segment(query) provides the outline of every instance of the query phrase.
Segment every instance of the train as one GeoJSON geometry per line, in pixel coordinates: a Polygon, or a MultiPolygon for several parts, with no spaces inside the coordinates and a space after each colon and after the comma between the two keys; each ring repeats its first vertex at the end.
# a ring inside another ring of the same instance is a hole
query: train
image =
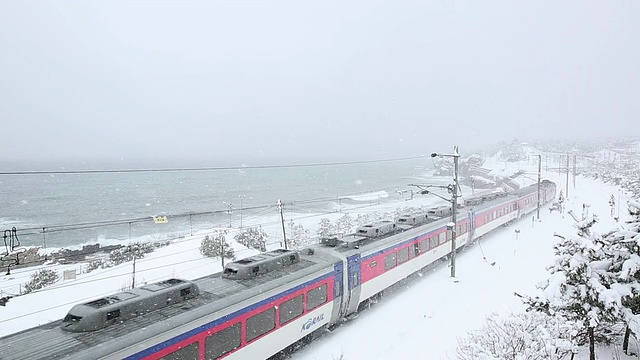
{"type": "MultiPolygon", "coordinates": [[[[138,360],[265,359],[309,341],[357,314],[360,309],[378,299],[386,289],[444,258],[451,253],[452,228],[448,210],[436,208],[418,214],[407,214],[392,220],[381,221],[359,227],[353,234],[325,239],[320,243],[301,250],[272,250],[226,264],[223,271],[192,280],[169,279],[73,306],[63,319],[0,338],[0,359],[115,359],[138,360]]],[[[466,199],[466,206],[457,210],[456,249],[470,245],[478,238],[498,228],[533,212],[539,204],[551,202],[556,195],[556,184],[546,179],[540,183],[510,192],[489,193],[466,199]]]]}

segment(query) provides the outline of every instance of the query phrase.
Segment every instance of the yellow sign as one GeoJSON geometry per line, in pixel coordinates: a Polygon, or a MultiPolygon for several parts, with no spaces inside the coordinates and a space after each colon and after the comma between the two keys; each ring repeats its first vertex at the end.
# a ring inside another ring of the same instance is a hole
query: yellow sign
{"type": "Polygon", "coordinates": [[[167,216],[155,216],[153,217],[154,223],[159,224],[164,223],[168,223],[168,219],[167,216]]]}

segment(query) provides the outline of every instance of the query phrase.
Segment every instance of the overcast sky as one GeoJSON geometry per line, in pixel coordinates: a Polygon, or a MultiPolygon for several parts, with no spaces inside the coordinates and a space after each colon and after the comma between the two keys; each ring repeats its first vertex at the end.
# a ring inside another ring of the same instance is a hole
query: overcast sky
{"type": "Polygon", "coordinates": [[[26,1],[0,0],[0,160],[70,158],[199,158],[250,163],[275,159],[374,159],[400,157],[450,150],[455,143],[464,149],[503,140],[551,137],[575,138],[640,135],[640,1],[426,1],[422,0],[224,1],[26,1]]]}

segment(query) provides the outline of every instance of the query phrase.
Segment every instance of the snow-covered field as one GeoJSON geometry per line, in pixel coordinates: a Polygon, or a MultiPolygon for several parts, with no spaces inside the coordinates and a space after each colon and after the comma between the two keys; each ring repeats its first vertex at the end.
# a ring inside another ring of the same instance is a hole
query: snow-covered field
{"type": "MultiPolygon", "coordinates": [[[[510,311],[520,311],[525,308],[514,293],[533,294],[537,283],[548,277],[545,267],[553,261],[554,233],[570,236],[576,233],[572,216],[549,211],[547,206],[541,210],[539,222],[529,217],[490,234],[457,256],[457,278],[449,278],[449,267],[443,263],[392,293],[387,292],[382,302],[295,354],[293,359],[310,360],[338,359],[342,355],[345,360],[364,359],[427,359],[454,358],[458,339],[468,331],[481,327],[486,316],[493,312],[506,314],[510,311]]],[[[80,275],[81,264],[48,266],[62,274],[62,270],[76,270],[79,274],[76,280],[61,281],[55,285],[28,295],[13,298],[0,311],[0,336],[62,318],[72,305],[112,293],[131,286],[132,262],[80,275]]],[[[161,248],[136,262],[136,284],[161,280],[169,277],[192,278],[219,271],[221,267],[219,260],[204,258],[199,252],[200,241],[207,234],[203,232],[173,242],[170,246],[161,248]]],[[[578,177],[575,190],[572,181],[566,209],[581,215],[584,204],[589,204],[591,213],[599,215],[600,222],[594,227],[596,231],[604,232],[621,225],[627,216],[624,206],[620,211],[621,220],[618,224],[610,216],[609,197],[613,194],[618,195],[618,188],[590,179],[578,177]]],[[[0,289],[13,289],[26,282],[35,268],[13,270],[10,276],[0,276],[0,289]]],[[[433,197],[418,197],[410,201],[400,201],[393,206],[366,208],[367,212],[393,210],[397,207],[428,205],[440,201],[433,197]]],[[[538,168],[532,164],[490,164],[498,172],[515,172],[521,168],[531,174],[538,168]]],[[[565,188],[565,176],[543,172],[543,177],[556,182],[560,190],[565,188]]],[[[295,220],[309,229],[320,220],[306,215],[303,219],[295,220]]],[[[256,252],[233,243],[238,257],[250,256],[256,252]]],[[[611,349],[600,349],[603,358],[611,358],[611,349]]],[[[526,175],[532,179],[518,179],[523,185],[532,183],[534,175],[526,175]]],[[[581,353],[576,359],[589,358],[581,353]]],[[[342,214],[336,212],[334,220],[342,214]]]]}

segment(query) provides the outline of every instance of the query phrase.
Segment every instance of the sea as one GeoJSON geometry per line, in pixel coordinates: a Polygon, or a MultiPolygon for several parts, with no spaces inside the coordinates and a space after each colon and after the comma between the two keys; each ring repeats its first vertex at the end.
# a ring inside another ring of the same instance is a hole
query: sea
{"type": "Polygon", "coordinates": [[[75,249],[87,244],[110,244],[131,241],[161,240],[213,227],[240,227],[260,224],[265,221],[273,221],[279,214],[278,200],[282,203],[283,211],[291,218],[305,214],[328,214],[336,211],[336,204],[381,203],[402,200],[405,191],[416,190],[411,184],[428,182],[432,177],[433,165],[429,157],[391,161],[326,165],[258,167],[244,166],[197,170],[134,172],[57,173],[61,171],[110,168],[99,163],[83,162],[80,167],[68,162],[63,165],[50,164],[33,166],[13,163],[0,164],[0,228],[3,232],[5,243],[9,241],[11,231],[14,227],[21,246],[37,246],[49,249],[69,248],[75,249]],[[26,174],[12,174],[11,171],[56,169],[50,173],[26,174]]]}

